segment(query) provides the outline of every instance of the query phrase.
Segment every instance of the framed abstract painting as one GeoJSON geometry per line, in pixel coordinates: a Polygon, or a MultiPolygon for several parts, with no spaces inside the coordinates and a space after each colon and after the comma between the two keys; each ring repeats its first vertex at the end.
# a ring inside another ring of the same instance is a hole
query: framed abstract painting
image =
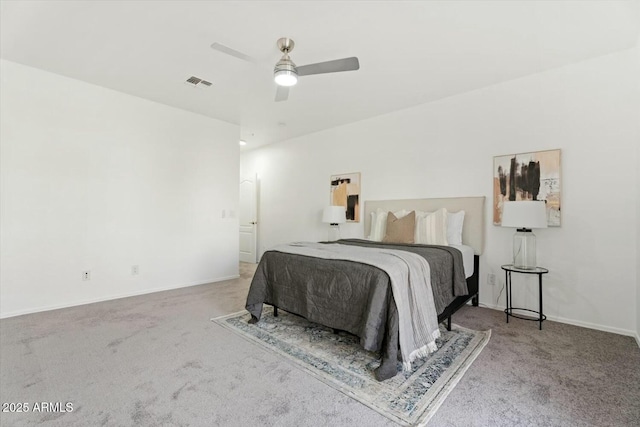
{"type": "Polygon", "coordinates": [[[502,215],[503,201],[544,201],[546,205],[547,223],[548,227],[561,226],[561,149],[498,156],[494,157],[493,174],[493,225],[501,225],[502,215]]]}
{"type": "Polygon", "coordinates": [[[344,173],[346,174],[332,175],[330,178],[330,204],[334,206],[344,206],[346,213],[346,218],[347,222],[360,222],[360,208],[359,204],[360,192],[360,173],[344,173]]]}

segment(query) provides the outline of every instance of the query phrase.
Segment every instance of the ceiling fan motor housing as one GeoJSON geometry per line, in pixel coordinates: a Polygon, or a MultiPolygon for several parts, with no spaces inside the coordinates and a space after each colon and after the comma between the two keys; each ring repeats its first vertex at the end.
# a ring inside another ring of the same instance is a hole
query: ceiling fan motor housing
{"type": "Polygon", "coordinates": [[[284,53],[283,57],[277,62],[274,68],[274,78],[276,83],[281,86],[294,86],[297,82],[298,74],[296,66],[294,62],[290,58],[287,51],[283,51],[284,53]]]}
{"type": "Polygon", "coordinates": [[[274,72],[276,73],[280,71],[290,71],[296,73],[297,73],[297,69],[295,63],[289,58],[288,54],[285,54],[276,64],[274,68],[274,72]]]}

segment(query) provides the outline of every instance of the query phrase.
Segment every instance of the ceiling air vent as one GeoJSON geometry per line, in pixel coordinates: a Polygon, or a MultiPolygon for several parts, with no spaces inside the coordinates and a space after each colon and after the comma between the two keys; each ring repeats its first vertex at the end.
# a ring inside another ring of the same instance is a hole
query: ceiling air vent
{"type": "Polygon", "coordinates": [[[188,85],[194,87],[206,88],[212,86],[212,83],[194,76],[190,76],[184,83],[188,85]]]}

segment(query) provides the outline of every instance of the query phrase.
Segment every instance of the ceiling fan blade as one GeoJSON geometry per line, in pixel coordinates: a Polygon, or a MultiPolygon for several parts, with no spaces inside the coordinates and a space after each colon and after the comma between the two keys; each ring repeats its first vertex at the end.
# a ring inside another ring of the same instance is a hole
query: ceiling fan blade
{"type": "Polygon", "coordinates": [[[276,92],[275,100],[276,102],[285,101],[288,99],[289,91],[289,87],[283,86],[278,86],[276,92]]]}
{"type": "Polygon", "coordinates": [[[299,76],[337,72],[359,70],[359,62],[357,57],[350,57],[341,59],[317,63],[300,66],[297,67],[297,71],[299,76]]]}
{"type": "Polygon", "coordinates": [[[211,46],[211,48],[218,51],[248,62],[254,63],[258,62],[254,58],[250,56],[224,45],[217,42],[214,42],[211,46]]]}

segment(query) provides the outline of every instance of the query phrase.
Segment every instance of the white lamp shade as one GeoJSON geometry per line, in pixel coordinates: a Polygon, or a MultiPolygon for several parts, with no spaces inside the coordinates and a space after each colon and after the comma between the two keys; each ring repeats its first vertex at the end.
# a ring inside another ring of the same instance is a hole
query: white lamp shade
{"type": "Polygon", "coordinates": [[[525,228],[529,229],[536,228],[547,228],[546,203],[542,201],[506,201],[503,205],[503,209],[501,225],[505,227],[525,228]]]}
{"type": "Polygon", "coordinates": [[[338,224],[346,222],[346,209],[342,206],[328,206],[324,208],[322,222],[325,223],[338,224]]]}

